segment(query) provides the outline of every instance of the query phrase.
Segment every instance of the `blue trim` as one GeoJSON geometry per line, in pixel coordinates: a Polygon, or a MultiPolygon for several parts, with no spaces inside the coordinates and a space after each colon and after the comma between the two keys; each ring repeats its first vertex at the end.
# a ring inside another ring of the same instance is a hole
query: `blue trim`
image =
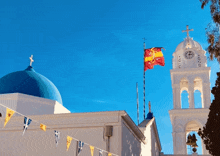
{"type": "Polygon", "coordinates": [[[150,111],[147,115],[147,119],[152,119],[153,117],[153,113],[151,112],[150,111]]]}

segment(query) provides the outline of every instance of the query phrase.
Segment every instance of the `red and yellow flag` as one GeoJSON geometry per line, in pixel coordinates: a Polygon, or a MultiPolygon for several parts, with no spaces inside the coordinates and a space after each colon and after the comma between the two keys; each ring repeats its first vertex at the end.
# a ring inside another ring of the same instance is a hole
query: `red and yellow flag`
{"type": "Polygon", "coordinates": [[[148,69],[153,69],[154,64],[155,65],[159,65],[164,66],[165,64],[165,63],[162,51],[160,50],[163,48],[154,47],[156,48],[145,49],[144,52],[145,56],[144,54],[144,71],[146,71],[148,69]]]}
{"type": "Polygon", "coordinates": [[[14,111],[8,108],[6,108],[6,116],[4,126],[5,127],[7,123],[10,119],[14,113],[14,111]]]}
{"type": "Polygon", "coordinates": [[[108,153],[108,156],[112,156],[112,154],[110,153],[108,153]]]}

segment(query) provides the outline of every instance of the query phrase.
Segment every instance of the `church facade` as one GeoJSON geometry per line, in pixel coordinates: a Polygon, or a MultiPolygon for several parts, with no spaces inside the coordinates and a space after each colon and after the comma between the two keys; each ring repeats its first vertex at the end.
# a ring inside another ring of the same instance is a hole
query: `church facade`
{"type": "Polygon", "coordinates": [[[33,58],[30,57],[31,63],[26,70],[10,73],[0,79],[0,114],[1,112],[0,123],[3,126],[0,129],[0,156],[19,156],[28,155],[26,156],[53,155],[61,156],[68,155],[76,155],[87,156],[91,155],[90,145],[94,147],[94,156],[99,155],[101,150],[104,156],[116,155],[121,156],[158,156],[162,150],[156,125],[156,121],[151,112],[148,113],[148,117],[139,125],[136,125],[125,111],[96,112],[86,113],[72,113],[63,106],[61,96],[57,88],[52,82],[42,75],[38,73],[33,69],[32,64],[33,58]],[[4,128],[5,118],[8,114],[7,109],[15,111],[15,112],[4,128]],[[60,132],[58,144],[57,144],[54,131],[58,131],[60,132]],[[67,136],[71,136],[72,140],[67,151],[67,136]],[[24,117],[27,117],[32,120],[28,126],[24,122],[24,117]],[[84,145],[79,154],[79,141],[83,142],[84,145]],[[46,131],[44,131],[40,128],[40,124],[46,125],[46,131]],[[27,130],[23,131],[26,125],[27,130]]]}

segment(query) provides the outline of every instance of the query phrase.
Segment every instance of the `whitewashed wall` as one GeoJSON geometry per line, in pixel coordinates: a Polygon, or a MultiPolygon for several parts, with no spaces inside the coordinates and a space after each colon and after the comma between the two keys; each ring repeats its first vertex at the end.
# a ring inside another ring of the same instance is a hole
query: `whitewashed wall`
{"type": "Polygon", "coordinates": [[[141,142],[137,137],[130,129],[124,121],[122,121],[122,154],[120,155],[125,156],[140,156],[141,150],[141,142]]]}
{"type": "MultiPolygon", "coordinates": [[[[42,98],[24,94],[17,93],[14,93],[10,94],[1,94],[0,97],[0,104],[1,104],[10,108],[24,115],[36,115],[53,114],[66,113],[70,113],[70,111],[66,109],[63,105],[60,104],[56,101],[48,99],[42,98]]],[[[6,114],[6,108],[0,105],[0,113],[1,113],[4,118],[6,114]]],[[[14,114],[14,116],[19,116],[18,114],[14,114]]]]}
{"type": "Polygon", "coordinates": [[[140,128],[144,134],[146,138],[146,140],[145,138],[146,144],[142,143],[141,146],[141,156],[146,156],[144,155],[151,156],[152,156],[152,146],[151,141],[152,143],[151,139],[152,141],[151,134],[151,124],[153,123],[149,123],[149,124],[146,128],[144,127],[140,127],[140,128]]]}
{"type": "MultiPolygon", "coordinates": [[[[121,117],[118,111],[113,112],[107,112],[85,113],[74,113],[60,114],[46,115],[28,116],[33,120],[38,121],[39,123],[33,122],[29,125],[28,130],[26,131],[24,136],[22,136],[23,129],[24,119],[23,117],[12,117],[8,123],[5,128],[0,128],[0,155],[2,156],[6,155],[19,156],[29,155],[37,156],[41,155],[45,156],[48,155],[67,156],[72,155],[76,155],[76,141],[72,139],[72,142],[68,151],[66,151],[66,139],[67,135],[74,137],[84,142],[97,147],[101,149],[107,150],[107,140],[104,134],[104,127],[107,125],[113,125],[113,135],[110,139],[110,152],[116,154],[125,156],[125,152],[129,156],[130,156],[130,150],[134,156],[139,156],[140,152],[140,146],[139,148],[140,141],[134,137],[131,130],[124,125],[121,124],[121,117]],[[61,132],[61,138],[58,146],[56,149],[54,130],[57,130],[61,132]],[[46,133],[39,128],[40,122],[48,126],[46,133]]],[[[80,156],[90,156],[90,150],[89,146],[85,145],[80,156]]],[[[4,126],[4,118],[0,118],[0,125],[4,126]]],[[[98,154],[98,150],[95,148],[94,156],[98,154]]]]}

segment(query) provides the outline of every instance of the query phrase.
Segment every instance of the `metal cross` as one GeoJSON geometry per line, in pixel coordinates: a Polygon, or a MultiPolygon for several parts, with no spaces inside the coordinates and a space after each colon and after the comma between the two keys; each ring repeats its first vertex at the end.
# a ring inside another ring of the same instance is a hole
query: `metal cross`
{"type": "Polygon", "coordinates": [[[32,62],[34,62],[33,57],[33,56],[32,54],[30,58],[29,56],[30,62],[30,66],[32,66],[32,62]]]}
{"type": "Polygon", "coordinates": [[[145,41],[146,39],[144,38],[146,37],[142,38],[144,41],[143,45],[145,50],[145,41]]]}
{"type": "Polygon", "coordinates": [[[189,36],[189,31],[195,31],[192,29],[187,28],[189,27],[187,24],[186,29],[187,30],[182,30],[182,32],[187,32],[187,39],[189,36]]]}
{"type": "Polygon", "coordinates": [[[149,104],[149,112],[151,112],[151,105],[150,100],[148,106],[149,104]]]}

